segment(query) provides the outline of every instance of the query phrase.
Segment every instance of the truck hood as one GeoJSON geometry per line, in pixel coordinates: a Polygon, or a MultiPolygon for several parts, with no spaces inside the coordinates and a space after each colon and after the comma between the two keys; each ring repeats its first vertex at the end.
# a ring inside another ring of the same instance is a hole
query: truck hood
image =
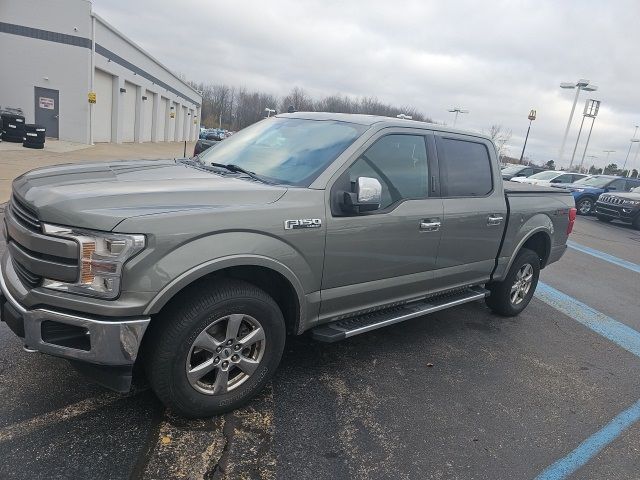
{"type": "Polygon", "coordinates": [[[165,213],[173,211],[246,205],[262,205],[275,202],[287,191],[285,187],[262,184],[248,179],[220,175],[195,168],[173,160],[140,160],[102,163],[68,164],[37,169],[24,174],[13,181],[13,193],[44,222],[107,231],[111,230],[124,219],[138,216],[165,213]]]}

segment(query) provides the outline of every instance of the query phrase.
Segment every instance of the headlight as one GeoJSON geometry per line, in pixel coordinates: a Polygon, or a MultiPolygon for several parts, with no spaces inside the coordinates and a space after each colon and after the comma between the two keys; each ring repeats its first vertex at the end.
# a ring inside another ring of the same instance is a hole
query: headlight
{"type": "Polygon", "coordinates": [[[80,272],[78,280],[74,283],[61,282],[56,280],[43,279],[43,287],[55,290],[111,299],[117,297],[120,291],[122,268],[125,262],[145,248],[145,235],[134,235],[84,230],[47,224],[43,224],[44,233],[55,236],[71,239],[79,244],[80,272]]]}
{"type": "Polygon", "coordinates": [[[572,188],[571,191],[574,192],[583,192],[584,190],[585,189],[576,188],[572,188]]]}

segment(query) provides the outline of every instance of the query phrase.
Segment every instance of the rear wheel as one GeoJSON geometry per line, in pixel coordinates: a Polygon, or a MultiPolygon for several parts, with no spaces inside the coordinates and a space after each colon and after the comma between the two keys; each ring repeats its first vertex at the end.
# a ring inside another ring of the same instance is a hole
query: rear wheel
{"type": "Polygon", "coordinates": [[[167,309],[152,327],[151,337],[146,339],[149,351],[145,359],[145,367],[152,389],[164,403],[178,414],[188,417],[204,417],[220,414],[241,406],[262,390],[277,368],[284,348],[285,338],[285,323],[281,312],[274,300],[262,290],[245,282],[230,280],[215,284],[205,284],[188,292],[188,299],[167,309]]]}
{"type": "Polygon", "coordinates": [[[594,204],[594,199],[590,197],[585,197],[578,201],[576,205],[577,213],[582,215],[586,215],[590,214],[593,208],[594,204]]]}
{"type": "Polygon", "coordinates": [[[503,281],[491,283],[487,285],[487,289],[491,292],[490,296],[486,298],[486,304],[495,312],[504,316],[515,316],[525,309],[532,297],[537,286],[540,270],[540,260],[537,254],[531,250],[527,249],[522,249],[516,257],[509,271],[503,281]]]}

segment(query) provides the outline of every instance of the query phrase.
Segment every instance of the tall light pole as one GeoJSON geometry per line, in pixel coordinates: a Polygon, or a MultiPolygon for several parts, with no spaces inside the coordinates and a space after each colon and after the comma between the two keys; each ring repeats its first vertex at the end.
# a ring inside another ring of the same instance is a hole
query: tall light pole
{"type": "Polygon", "coordinates": [[[528,117],[529,121],[527,132],[520,159],[520,164],[522,164],[523,159],[527,143],[532,121],[536,119],[537,112],[533,108],[529,113],[528,117]]]}
{"type": "Polygon", "coordinates": [[[573,116],[577,102],[579,94],[581,90],[588,91],[595,91],[598,87],[590,84],[589,80],[581,79],[574,83],[562,82],[559,87],[566,89],[576,89],[576,93],[569,118],[565,131],[560,149],[558,159],[558,165],[562,160],[563,156],[566,142],[572,121],[573,116]]]}
{"type": "Polygon", "coordinates": [[[275,114],[277,110],[266,107],[265,110],[267,113],[267,118],[269,118],[271,114],[275,114]]]}
{"type": "Polygon", "coordinates": [[[630,154],[633,144],[638,142],[640,140],[636,140],[636,135],[640,126],[636,125],[635,128],[634,134],[631,140],[630,139],[630,144],[622,169],[623,172],[625,170],[626,164],[630,154]]]}
{"type": "MultiPolygon", "coordinates": [[[[582,156],[580,166],[580,170],[584,162],[585,155],[588,148],[589,143],[591,135],[597,114],[599,110],[600,101],[591,99],[586,102],[584,111],[583,115],[583,119],[587,117],[592,118],[592,122],[582,156]]],[[[573,157],[571,162],[573,162],[573,157]]],[[[570,171],[571,164],[569,169],[570,171]]]]}
{"type": "MultiPolygon", "coordinates": [[[[583,166],[584,158],[583,158],[578,170],[578,173],[583,173],[582,168],[583,170],[583,166]]],[[[594,163],[598,156],[594,155],[587,155],[586,158],[591,158],[594,163]]]]}
{"type": "Polygon", "coordinates": [[[607,153],[605,161],[608,162],[610,153],[614,153],[617,151],[613,150],[603,150],[603,153],[607,153]]]}
{"type": "Polygon", "coordinates": [[[448,111],[448,112],[453,113],[455,113],[454,121],[453,126],[455,127],[458,117],[459,114],[466,114],[470,112],[468,110],[464,110],[459,107],[455,107],[449,110],[448,111]]]}

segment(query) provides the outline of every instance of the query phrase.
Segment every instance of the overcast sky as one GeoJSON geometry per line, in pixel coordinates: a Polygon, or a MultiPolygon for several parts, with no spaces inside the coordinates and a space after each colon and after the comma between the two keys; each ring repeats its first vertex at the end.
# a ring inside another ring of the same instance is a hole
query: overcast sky
{"type": "MultiPolygon", "coordinates": [[[[345,2],[330,0],[211,1],[201,0],[93,0],[95,11],[169,67],[195,81],[241,85],[282,95],[298,85],[315,96],[338,93],[360,96],[375,96],[383,102],[412,105],[437,121],[452,124],[454,115],[446,111],[456,105],[471,111],[459,119],[457,127],[486,132],[491,124],[500,124],[513,131],[508,153],[519,157],[528,123],[527,114],[531,108],[537,109],[538,119],[533,124],[526,152],[537,162],[556,159],[575,91],[559,89],[559,84],[584,78],[599,86],[598,92],[581,93],[562,164],[567,164],[574,146],[585,100],[590,97],[603,101],[587,154],[599,156],[584,163],[605,164],[605,149],[615,150],[609,161],[622,165],[636,124],[640,124],[640,1],[619,1],[428,1],[374,0],[345,2]]],[[[640,154],[632,167],[640,168],[640,154]]]]}

